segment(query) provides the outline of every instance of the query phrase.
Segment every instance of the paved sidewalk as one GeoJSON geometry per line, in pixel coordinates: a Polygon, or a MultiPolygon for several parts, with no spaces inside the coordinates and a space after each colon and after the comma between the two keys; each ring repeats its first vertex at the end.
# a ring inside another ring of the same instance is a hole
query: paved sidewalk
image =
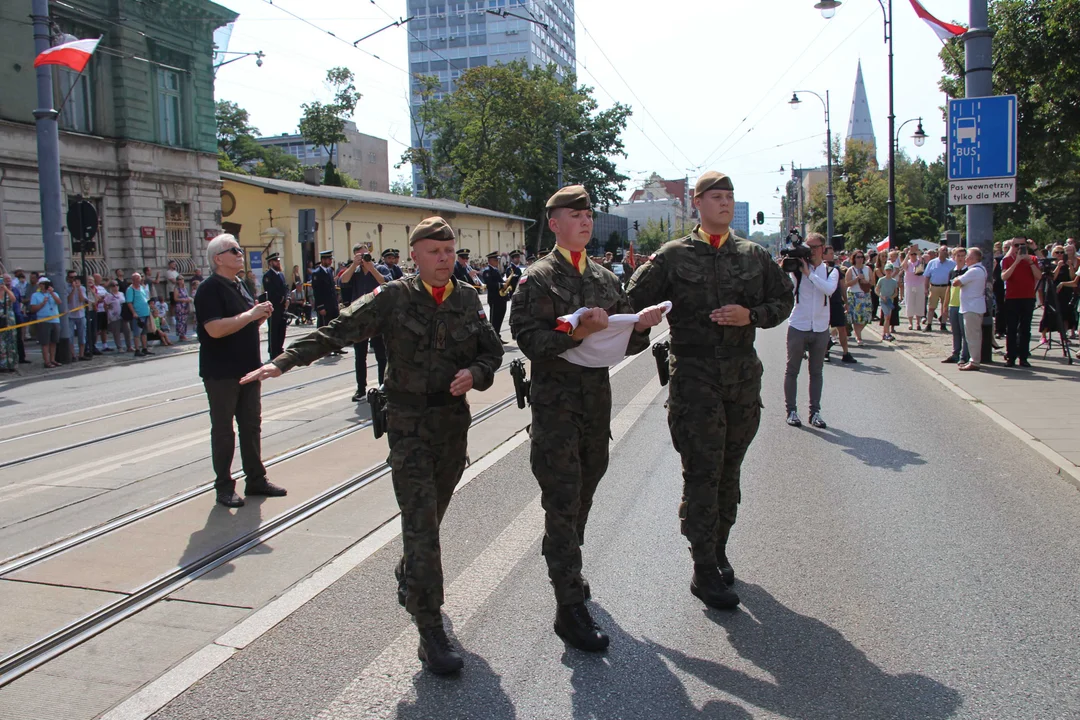
{"type": "MultiPolygon", "coordinates": [[[[955,364],[942,364],[941,360],[952,353],[952,333],[943,333],[935,322],[933,333],[906,331],[906,321],[902,319],[896,342],[888,344],[939,378],[962,397],[978,404],[989,416],[1059,467],[1061,474],[1080,489],[1080,415],[1072,410],[1080,406],[1080,359],[1069,365],[1056,341],[1051,352],[1044,354],[1044,349],[1033,350],[1039,339],[1037,324],[1041,311],[1036,311],[1032,343],[1031,368],[1005,368],[1001,351],[994,350],[993,364],[983,364],[981,372],[960,372],[955,364]]],[[[876,327],[866,334],[878,341],[880,337],[876,327]]],[[[996,341],[1004,346],[1004,339],[996,341]]]]}

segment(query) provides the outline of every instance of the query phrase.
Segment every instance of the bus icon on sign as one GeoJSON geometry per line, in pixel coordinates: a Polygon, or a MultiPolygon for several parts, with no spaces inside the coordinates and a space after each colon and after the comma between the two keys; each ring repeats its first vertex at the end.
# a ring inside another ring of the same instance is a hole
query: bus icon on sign
{"type": "Polygon", "coordinates": [[[961,118],[957,120],[957,126],[956,135],[958,144],[967,141],[972,143],[976,143],[977,137],[976,118],[961,118]]]}

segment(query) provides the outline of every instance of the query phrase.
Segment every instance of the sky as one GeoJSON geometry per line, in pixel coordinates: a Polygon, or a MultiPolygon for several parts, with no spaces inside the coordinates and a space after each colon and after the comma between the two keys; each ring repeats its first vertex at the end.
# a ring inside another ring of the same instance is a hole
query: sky
{"type": "MultiPolygon", "coordinates": [[[[628,177],[626,196],[654,172],[668,179],[697,176],[710,169],[728,173],[734,182],[737,200],[749,202],[751,214],[766,213],[765,233],[779,230],[780,201],[776,188],[783,188],[792,168],[824,165],[825,122],[822,104],[806,93],[798,111],[788,106],[793,89],[829,93],[833,135],[846,136],[857,66],[861,60],[881,164],[887,159],[888,68],[882,9],[876,0],[845,0],[832,20],[823,19],[811,0],[665,0],[661,4],[642,0],[575,0],[578,82],[592,87],[602,109],[620,101],[634,111],[623,137],[628,158],[618,158],[618,169],[628,177]]],[[[249,111],[253,125],[265,136],[296,131],[302,103],[331,98],[324,81],[326,70],[339,64],[353,69],[362,96],[354,118],[361,132],[388,139],[392,179],[412,173],[392,167],[409,144],[407,38],[404,27],[389,28],[354,47],[352,42],[405,15],[406,0],[225,0],[217,1],[240,14],[229,41],[229,51],[264,51],[263,67],[247,57],[218,69],[216,98],[233,101],[249,111]]],[[[939,89],[941,42],[905,0],[893,0],[896,125],[921,116],[928,139],[921,149],[910,140],[917,123],[906,124],[901,132],[900,149],[929,163],[942,154],[944,96],[939,89]]],[[[967,0],[922,0],[927,9],[941,20],[967,25],[967,0]]]]}

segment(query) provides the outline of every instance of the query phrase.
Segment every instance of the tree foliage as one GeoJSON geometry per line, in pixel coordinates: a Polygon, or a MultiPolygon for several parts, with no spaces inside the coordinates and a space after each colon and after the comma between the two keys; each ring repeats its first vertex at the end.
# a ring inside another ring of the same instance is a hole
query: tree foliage
{"type": "Polygon", "coordinates": [[[254,139],[261,133],[251,125],[248,112],[231,101],[218,100],[216,104],[215,113],[219,154],[223,156],[233,168],[241,166],[245,163],[261,158],[263,149],[254,139]]]}
{"type": "Polygon", "coordinates": [[[437,100],[433,95],[439,90],[438,80],[428,79],[420,90],[424,102],[416,112],[413,123],[422,139],[434,138],[428,151],[422,143],[406,152],[401,162],[412,162],[419,171],[427,197],[440,195],[481,206],[537,219],[536,235],[528,246],[551,245],[544,205],[557,188],[557,127],[563,136],[563,184],[584,184],[599,207],[617,203],[628,178],[617,172],[613,158],[625,155],[621,136],[631,109],[620,104],[601,111],[589,87],[579,86],[573,73],[559,79],[554,66],[530,68],[521,60],[509,64],[473,68],[460,75],[455,91],[437,100]]]}
{"type": "Polygon", "coordinates": [[[330,158],[326,163],[324,182],[330,185],[342,185],[342,180],[334,170],[333,157],[338,144],[346,140],[345,131],[345,123],[353,114],[362,95],[356,90],[354,73],[346,67],[334,67],[327,71],[326,84],[334,94],[333,100],[325,103],[318,101],[302,104],[302,115],[299,125],[299,133],[308,141],[324,150],[330,158]]]}
{"type": "Polygon", "coordinates": [[[403,176],[400,176],[391,182],[390,187],[390,193],[398,195],[411,196],[413,191],[412,182],[403,176]]]}
{"type": "MultiPolygon", "coordinates": [[[[990,28],[994,32],[992,58],[994,95],[1015,94],[1018,100],[1018,203],[995,205],[995,238],[1008,237],[1003,231],[1032,236],[1038,231],[1059,239],[1066,230],[1077,230],[1080,218],[1080,102],[1080,0],[990,0],[990,28]]],[[[964,97],[963,43],[952,39],[939,55],[945,70],[939,87],[952,97],[964,97]]]]}

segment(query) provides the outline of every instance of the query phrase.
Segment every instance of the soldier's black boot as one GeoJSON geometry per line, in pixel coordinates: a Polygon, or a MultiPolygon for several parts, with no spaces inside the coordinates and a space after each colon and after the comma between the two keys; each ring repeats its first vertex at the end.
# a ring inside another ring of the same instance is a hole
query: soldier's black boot
{"type": "Polygon", "coordinates": [[[585,600],[591,600],[591,588],[589,583],[587,579],[583,576],[581,576],[581,579],[583,590],[585,600]]]}
{"type": "Polygon", "coordinates": [[[596,652],[605,650],[609,644],[609,638],[593,621],[584,603],[577,603],[569,605],[559,605],[557,611],[554,623],[554,629],[557,635],[572,646],[585,651],[596,652]]]}
{"type": "Polygon", "coordinates": [[[739,596],[726,585],[718,567],[714,565],[695,565],[691,585],[691,592],[709,607],[726,610],[734,609],[739,603],[739,596]]]}
{"type": "Polygon", "coordinates": [[[397,600],[402,607],[406,607],[406,584],[404,570],[404,559],[402,559],[395,567],[394,571],[397,582],[397,600]]]}
{"type": "Polygon", "coordinates": [[[440,675],[450,674],[461,670],[464,664],[463,659],[445,633],[444,627],[440,625],[418,628],[420,637],[418,652],[419,659],[425,663],[428,670],[435,674],[440,675]]]}
{"type": "Polygon", "coordinates": [[[725,584],[729,587],[733,585],[735,577],[734,570],[729,561],[726,555],[726,546],[718,546],[717,555],[717,565],[725,584]]]}

